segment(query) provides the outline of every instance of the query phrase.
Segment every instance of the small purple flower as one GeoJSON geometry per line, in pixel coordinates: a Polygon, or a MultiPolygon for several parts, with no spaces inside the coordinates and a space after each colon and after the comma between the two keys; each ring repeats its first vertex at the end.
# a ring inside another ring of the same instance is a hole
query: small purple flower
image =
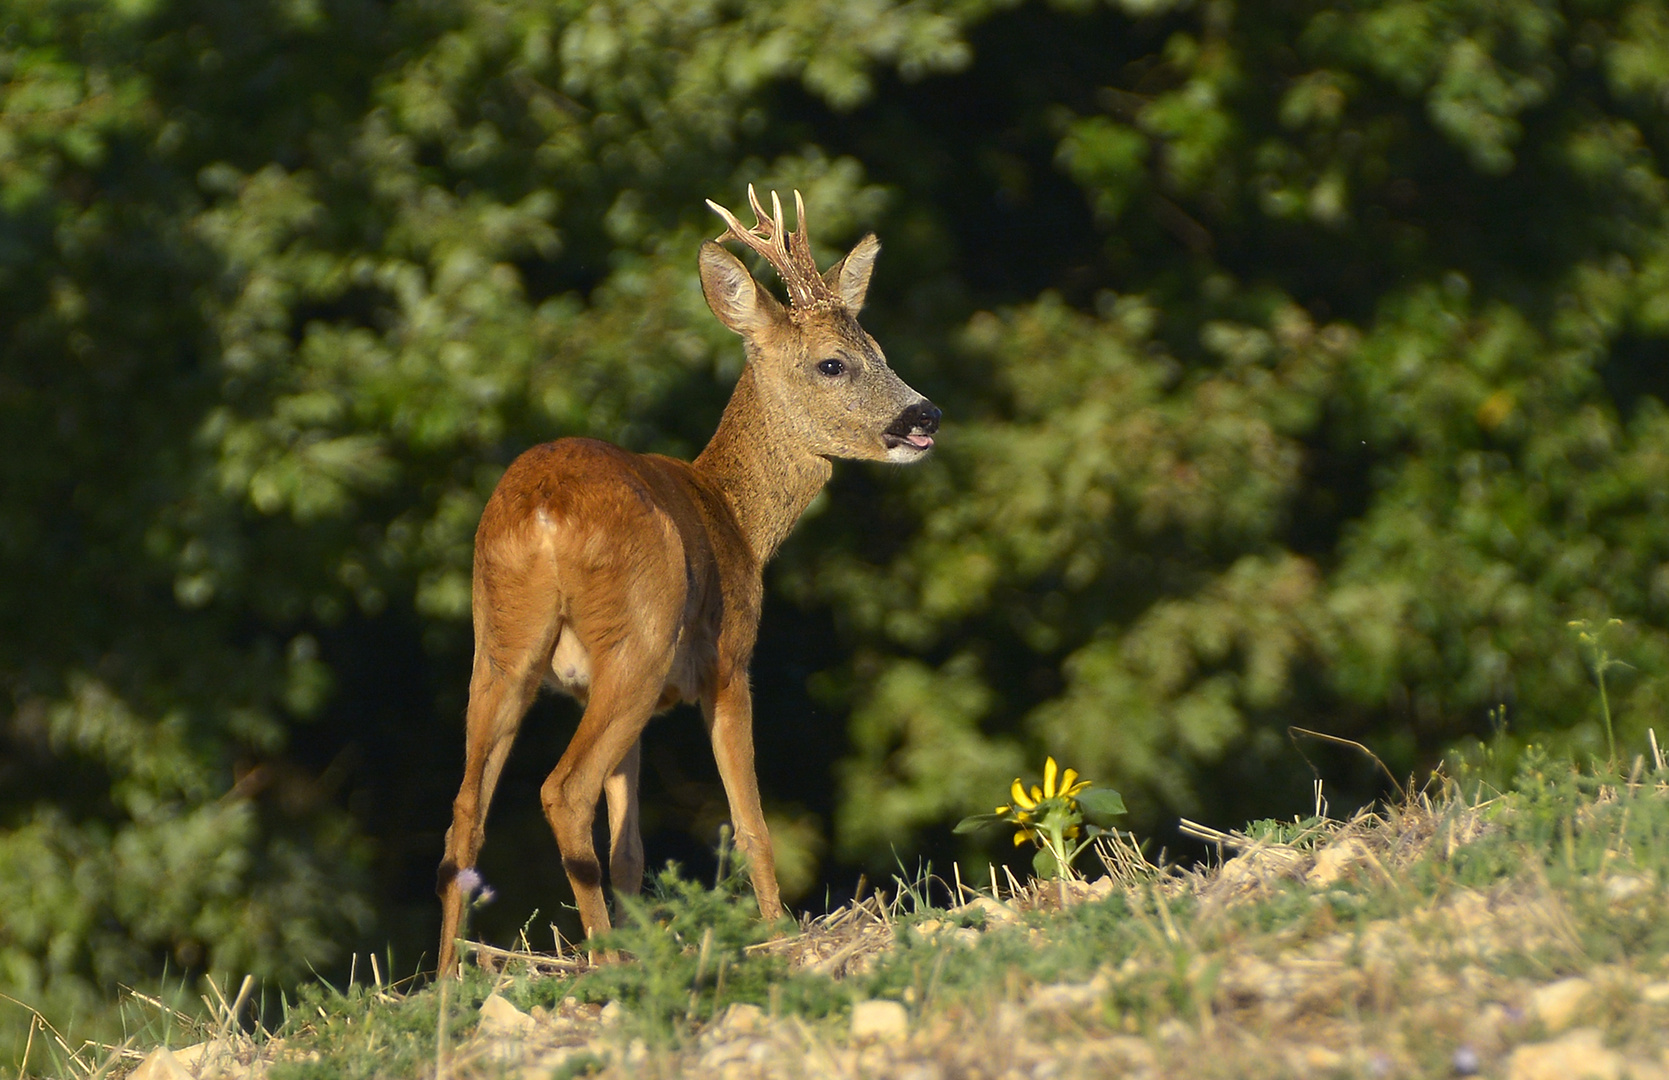
{"type": "Polygon", "coordinates": [[[483,879],[475,868],[467,868],[458,872],[455,880],[466,904],[476,892],[483,887],[483,879]]]}
{"type": "Polygon", "coordinates": [[[1457,1075],[1470,1076],[1479,1072],[1481,1067],[1480,1057],[1476,1050],[1469,1046],[1463,1045],[1455,1049],[1452,1059],[1453,1070],[1457,1075]]]}

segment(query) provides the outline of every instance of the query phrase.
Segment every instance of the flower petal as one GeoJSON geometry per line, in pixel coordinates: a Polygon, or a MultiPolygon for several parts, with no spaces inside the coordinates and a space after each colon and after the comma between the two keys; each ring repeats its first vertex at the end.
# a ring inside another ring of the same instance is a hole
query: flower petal
{"type": "Polygon", "coordinates": [[[1033,796],[1028,796],[1017,777],[1013,782],[1011,788],[1011,795],[1015,804],[1026,809],[1034,809],[1037,804],[1037,798],[1033,796]]]}
{"type": "Polygon", "coordinates": [[[1060,794],[1065,795],[1069,795],[1072,787],[1077,779],[1078,775],[1073,768],[1068,768],[1063,771],[1060,782],[1060,794]]]}
{"type": "Polygon", "coordinates": [[[1033,785],[1031,789],[1031,796],[1033,800],[1033,805],[1042,801],[1045,797],[1038,786],[1033,785]]]}
{"type": "Polygon", "coordinates": [[[1020,846],[1028,839],[1030,834],[1028,830],[1020,830],[1014,835],[1013,842],[1014,846],[1020,846]]]}
{"type": "Polygon", "coordinates": [[[1057,772],[1057,765],[1052,756],[1048,756],[1044,766],[1042,791],[1045,798],[1053,798],[1055,794],[1055,783],[1057,772]]]}
{"type": "Polygon", "coordinates": [[[1001,815],[1007,813],[1011,810],[1011,806],[1007,805],[1001,805],[995,808],[994,813],[1001,815]]]}

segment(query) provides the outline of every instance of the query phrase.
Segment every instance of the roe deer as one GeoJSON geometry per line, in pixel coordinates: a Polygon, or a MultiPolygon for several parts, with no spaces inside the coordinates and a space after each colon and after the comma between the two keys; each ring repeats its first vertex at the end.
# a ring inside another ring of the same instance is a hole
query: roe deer
{"type": "Polygon", "coordinates": [[[437,879],[444,912],[438,972],[451,973],[464,902],[457,875],[476,863],[492,793],[525,712],[544,681],[580,700],[584,714],[570,743],[540,792],[588,938],[610,927],[592,833],[599,796],[607,800],[610,878],[616,893],[637,893],[645,867],[638,820],[639,738],[652,715],[681,701],[699,700],[762,916],[772,920],[782,914],[769,833],[762,813],[754,764],[749,669],[761,609],[763,568],[831,474],[833,457],[910,463],[929,452],[942,412],[890,370],[878,344],[857,322],[880,245],[871,233],[824,274],[811,255],[803,202],[796,191],[797,229],[788,235],[776,194],[768,218],[750,184],[748,197],[758,223],[747,229],[729,211],[709,201],[728,229],[699,250],[700,279],[707,302],[722,324],[742,337],[747,361],[714,436],[693,463],[626,451],[592,439],[567,438],[535,447],[511,463],[484,509],[475,541],[473,579],[474,662],[467,714],[466,765],[437,879]],[[737,240],[766,258],[786,287],[790,304],[781,305],[721,243],[737,240]]]}

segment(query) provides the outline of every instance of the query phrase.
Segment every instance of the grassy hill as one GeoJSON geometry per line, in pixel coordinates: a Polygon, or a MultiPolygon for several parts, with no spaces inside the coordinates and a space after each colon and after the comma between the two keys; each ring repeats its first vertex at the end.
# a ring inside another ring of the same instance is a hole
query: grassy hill
{"type": "Polygon", "coordinates": [[[712,887],[668,874],[613,944],[637,959],[592,969],[582,958],[485,950],[459,983],[390,987],[379,968],[340,989],[316,984],[283,1001],[270,1030],[239,1024],[247,1002],[217,1000],[195,1020],[136,994],[128,1010],[138,1026],[126,1051],[70,1046],[43,1027],[25,1067],[29,1075],[179,1077],[166,1060],[138,1061],[164,1041],[188,1075],[293,1079],[461,1077],[896,1077],[902,1080],[1092,1076],[1171,1077],[1669,1077],[1669,920],[1669,774],[1656,759],[1619,769],[1579,769],[1530,751],[1510,783],[1492,787],[1483,769],[1462,765],[1386,807],[1337,821],[1320,802],[1310,818],[1260,822],[1230,834],[1192,827],[1219,845],[1224,858],[1198,871],[1154,866],[1126,841],[1102,844],[1094,879],[1061,884],[952,873],[897,880],[841,909],[771,937],[734,875],[712,887]]]}

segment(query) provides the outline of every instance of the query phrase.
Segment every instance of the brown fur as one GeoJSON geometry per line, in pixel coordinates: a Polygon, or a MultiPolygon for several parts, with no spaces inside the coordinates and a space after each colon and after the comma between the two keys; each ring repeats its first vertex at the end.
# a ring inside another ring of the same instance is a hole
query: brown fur
{"type": "Polygon", "coordinates": [[[892,373],[874,340],[856,323],[879,244],[869,235],[817,283],[832,300],[785,309],[719,243],[704,243],[699,257],[704,291],[719,320],[743,337],[748,361],[711,443],[693,463],[629,452],[591,439],[565,439],[532,448],[510,465],[484,510],[476,538],[473,589],[476,650],[467,718],[466,765],[438,881],[443,909],[440,973],[451,972],[464,901],[455,875],[476,862],[491,796],[526,709],[543,682],[584,702],[581,724],[540,793],[588,936],[610,927],[591,830],[599,797],[607,798],[610,877],[616,892],[636,893],[644,873],[637,804],[639,738],[650,717],[680,701],[699,701],[763,916],[783,913],[755,773],[748,671],[760,613],[763,567],[831,474],[831,457],[908,461],[924,455],[939,412],[892,373]],[[846,370],[836,379],[817,366],[838,357],[846,370]]]}

